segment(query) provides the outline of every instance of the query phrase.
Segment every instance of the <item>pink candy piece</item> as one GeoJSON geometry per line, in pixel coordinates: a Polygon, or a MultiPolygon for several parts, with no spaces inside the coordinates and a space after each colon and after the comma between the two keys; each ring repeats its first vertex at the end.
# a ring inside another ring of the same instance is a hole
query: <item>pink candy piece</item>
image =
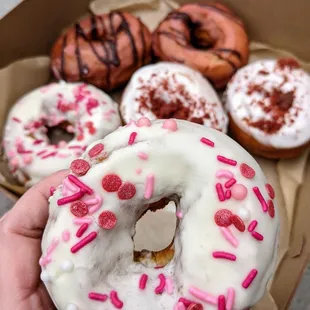
{"type": "Polygon", "coordinates": [[[150,127],[151,125],[151,121],[146,117],[141,117],[137,122],[137,126],[140,127],[150,127]]]}
{"type": "Polygon", "coordinates": [[[81,190],[81,191],[78,192],[70,196],[65,197],[58,199],[57,204],[59,206],[78,200],[84,196],[85,192],[81,190]]]}
{"type": "Polygon", "coordinates": [[[191,287],[189,289],[189,293],[193,295],[195,297],[205,302],[213,305],[217,305],[218,302],[216,297],[213,296],[209,294],[208,293],[198,289],[199,288],[191,287]]]}
{"type": "Polygon", "coordinates": [[[34,158],[30,155],[23,155],[23,158],[22,156],[24,164],[28,165],[28,164],[32,163],[33,159],[34,158]]]}
{"type": "Polygon", "coordinates": [[[78,179],[78,178],[72,175],[70,175],[69,174],[68,179],[78,187],[83,190],[85,190],[86,193],[90,195],[93,194],[93,190],[85,184],[78,179]]]}
{"type": "Polygon", "coordinates": [[[235,247],[238,247],[239,243],[238,241],[233,235],[229,229],[230,228],[224,227],[220,227],[220,229],[222,233],[226,240],[230,243],[235,247]]]}
{"type": "Polygon", "coordinates": [[[53,195],[56,189],[52,186],[51,188],[50,186],[50,196],[54,196],[53,195]]]}
{"type": "Polygon", "coordinates": [[[173,288],[173,283],[172,279],[168,277],[167,279],[166,277],[166,292],[170,295],[174,294],[173,293],[174,287],[173,288]]]}
{"type": "Polygon", "coordinates": [[[54,152],[51,152],[47,154],[42,156],[41,159],[45,159],[51,157],[55,157],[57,155],[57,151],[52,151],[54,152]]]}
{"type": "Polygon", "coordinates": [[[17,157],[13,157],[15,158],[12,158],[9,162],[12,167],[18,167],[19,163],[19,159],[17,157]]]}
{"type": "Polygon", "coordinates": [[[87,218],[83,217],[85,218],[73,218],[73,223],[77,225],[86,224],[90,224],[94,221],[93,220],[92,218],[87,218]]]}
{"type": "Polygon", "coordinates": [[[139,281],[139,288],[140,290],[144,290],[146,288],[146,284],[148,279],[148,275],[144,274],[142,274],[139,281]]]}
{"type": "Polygon", "coordinates": [[[256,220],[254,220],[249,224],[248,229],[249,232],[253,232],[253,231],[256,227],[258,223],[256,220]]]}
{"type": "Polygon", "coordinates": [[[97,232],[91,232],[90,234],[85,237],[72,247],[71,250],[72,253],[76,253],[77,252],[91,242],[97,237],[97,232]]]}
{"type": "MultiPolygon", "coordinates": [[[[100,195],[96,195],[94,199],[95,201],[96,199],[96,203],[95,204],[90,206],[88,210],[88,212],[91,216],[93,214],[100,209],[103,203],[103,199],[100,195]]],[[[87,201],[84,202],[87,204],[87,201]]]]}
{"type": "Polygon", "coordinates": [[[134,144],[135,140],[137,136],[137,132],[132,132],[130,135],[128,143],[128,145],[130,145],[134,144]]]}
{"type": "Polygon", "coordinates": [[[183,217],[183,213],[181,211],[177,211],[179,212],[176,212],[176,217],[180,219],[184,218],[183,217]]]}
{"type": "Polygon", "coordinates": [[[216,177],[219,178],[226,178],[230,179],[234,177],[233,173],[227,170],[219,170],[218,172],[217,170],[216,177]]]}
{"type": "Polygon", "coordinates": [[[237,161],[230,159],[220,155],[218,155],[217,158],[217,160],[223,163],[230,165],[235,166],[237,165],[237,161]]]}
{"type": "Polygon", "coordinates": [[[116,291],[111,291],[110,296],[111,302],[115,308],[120,309],[123,307],[123,302],[120,300],[116,291]]]}
{"type": "Polygon", "coordinates": [[[249,287],[257,275],[258,274],[258,270],[256,269],[252,269],[246,277],[242,283],[242,287],[246,289],[249,287]]]}
{"type": "Polygon", "coordinates": [[[259,241],[263,241],[264,238],[263,235],[262,235],[259,233],[255,231],[252,231],[252,235],[255,239],[259,241]]]}
{"type": "Polygon", "coordinates": [[[91,292],[90,292],[88,296],[89,298],[90,299],[103,302],[107,300],[108,299],[108,295],[99,293],[91,292]]]}
{"type": "Polygon", "coordinates": [[[256,196],[261,204],[263,211],[263,212],[267,212],[268,210],[268,206],[258,187],[253,187],[253,191],[256,196]]]}
{"type": "Polygon", "coordinates": [[[142,160],[147,160],[148,159],[148,155],[146,153],[142,152],[138,152],[138,157],[142,160]]]}
{"type": "Polygon", "coordinates": [[[142,173],[142,169],[141,168],[137,168],[136,171],[136,172],[138,175],[142,173]]]}
{"type": "Polygon", "coordinates": [[[176,121],[173,119],[168,119],[166,120],[165,120],[162,126],[162,128],[166,129],[170,131],[174,132],[176,131],[178,127],[176,121]]]}
{"type": "Polygon", "coordinates": [[[240,184],[236,184],[232,187],[231,191],[232,197],[233,198],[240,201],[240,200],[244,200],[246,198],[248,191],[246,187],[244,185],[240,184]]]}
{"type": "Polygon", "coordinates": [[[164,291],[166,283],[166,278],[163,274],[159,274],[158,278],[159,278],[160,283],[159,284],[155,289],[155,293],[158,294],[162,294],[164,291]]]}
{"type": "Polygon", "coordinates": [[[64,242],[68,242],[70,239],[70,232],[68,230],[64,230],[62,234],[62,239],[64,242]]]}
{"type": "Polygon", "coordinates": [[[216,189],[218,197],[218,198],[220,201],[224,201],[225,200],[225,196],[222,185],[221,183],[217,183],[216,185],[216,189]]]}
{"type": "Polygon", "coordinates": [[[70,180],[66,178],[67,179],[64,179],[63,183],[63,187],[65,187],[70,191],[73,193],[77,192],[80,189],[77,186],[70,182],[70,180]]]}
{"type": "Polygon", "coordinates": [[[181,302],[179,302],[175,305],[174,310],[186,310],[186,309],[185,305],[181,302]]]}
{"type": "Polygon", "coordinates": [[[89,224],[85,223],[81,225],[79,229],[78,229],[76,233],[76,237],[81,238],[79,237],[83,237],[82,236],[89,226],[89,224]]]}
{"type": "Polygon", "coordinates": [[[232,194],[231,195],[231,190],[227,190],[225,193],[225,199],[228,200],[231,198],[232,194]]]}
{"type": "Polygon", "coordinates": [[[212,254],[214,258],[226,259],[229,260],[234,261],[236,260],[236,256],[234,254],[222,251],[215,251],[217,252],[213,252],[212,254]]]}
{"type": "Polygon", "coordinates": [[[226,310],[226,300],[224,295],[220,295],[218,298],[218,310],[226,310]]]}
{"type": "Polygon", "coordinates": [[[190,300],[189,300],[185,298],[181,297],[182,298],[179,298],[178,302],[182,302],[186,307],[188,307],[193,303],[195,302],[190,300]]]}
{"type": "Polygon", "coordinates": [[[145,199],[150,199],[152,197],[154,188],[154,176],[153,174],[149,174],[147,177],[145,188],[145,190],[144,195],[145,199]]]}
{"type": "Polygon", "coordinates": [[[212,147],[214,147],[215,143],[214,145],[214,142],[204,137],[203,136],[200,140],[202,143],[212,147]]]}
{"type": "Polygon", "coordinates": [[[232,178],[225,183],[225,188],[230,188],[231,187],[237,182],[235,178],[232,178]]]}
{"type": "Polygon", "coordinates": [[[232,288],[228,288],[227,297],[226,306],[226,310],[232,310],[234,305],[235,295],[235,290],[232,288]]]}

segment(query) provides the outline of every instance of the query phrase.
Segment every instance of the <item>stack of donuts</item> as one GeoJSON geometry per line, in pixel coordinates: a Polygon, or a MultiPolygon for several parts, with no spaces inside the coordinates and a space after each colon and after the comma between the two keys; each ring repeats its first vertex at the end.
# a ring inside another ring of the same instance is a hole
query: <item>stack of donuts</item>
{"type": "Polygon", "coordinates": [[[127,12],[113,11],[107,14],[87,16],[60,34],[51,51],[51,70],[56,81],[34,90],[18,100],[9,113],[4,133],[4,148],[10,170],[19,182],[28,188],[47,175],[70,166],[71,173],[58,188],[51,190],[49,221],[43,241],[42,272],[41,277],[60,310],[104,309],[153,309],[197,310],[206,309],[233,310],[249,308],[262,296],[275,264],[279,220],[273,201],[275,194],[253,158],[226,135],[231,136],[252,154],[274,159],[296,157],[310,144],[310,77],[294,59],[267,59],[248,64],[249,54],[249,41],[243,21],[223,4],[190,3],[170,12],[151,33],[140,19],[127,12]],[[174,243],[164,251],[133,253],[132,239],[136,221],[149,209],[154,210],[171,199],[177,202],[178,225],[174,243]],[[71,136],[71,140],[60,138],[55,142],[48,134],[56,128],[71,136]],[[123,92],[119,103],[112,98],[115,92],[123,92]],[[158,276],[159,286],[153,285],[158,276]]]}

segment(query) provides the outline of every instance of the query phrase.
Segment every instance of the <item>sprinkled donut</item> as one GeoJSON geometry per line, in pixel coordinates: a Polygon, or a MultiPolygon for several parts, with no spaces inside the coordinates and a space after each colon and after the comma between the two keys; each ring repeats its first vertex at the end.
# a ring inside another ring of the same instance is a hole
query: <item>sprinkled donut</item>
{"type": "Polygon", "coordinates": [[[9,114],[4,133],[4,147],[10,170],[15,177],[23,184],[30,186],[37,182],[43,177],[61,169],[67,168],[70,162],[81,155],[90,143],[105,136],[119,127],[121,123],[116,103],[105,93],[93,86],[80,83],[70,83],[60,82],[41,87],[25,95],[14,105],[9,114]],[[62,140],[52,145],[47,135],[48,128],[58,127],[74,135],[72,140],[68,142],[62,140]]]}
{"type": "Polygon", "coordinates": [[[211,81],[216,88],[224,88],[237,69],[248,63],[249,48],[248,38],[242,21],[229,9],[223,5],[218,3],[213,4],[197,3],[187,4],[172,12],[163,20],[154,32],[152,45],[155,55],[163,60],[182,63],[191,67],[199,71],[211,81]]]}
{"type": "Polygon", "coordinates": [[[287,158],[297,156],[309,146],[310,140],[310,132],[309,128],[310,118],[310,75],[302,69],[295,59],[283,59],[275,60],[264,60],[255,62],[250,64],[238,71],[229,84],[226,92],[225,99],[231,119],[230,125],[232,133],[238,142],[252,153],[269,158],[287,158]]]}
{"type": "Polygon", "coordinates": [[[141,68],[133,75],[122,96],[121,105],[121,114],[124,121],[128,123],[132,120],[137,120],[143,116],[147,117],[152,120],[174,118],[187,120],[219,130],[225,133],[227,130],[228,118],[216,93],[208,81],[198,72],[184,65],[166,62],[161,62],[154,65],[148,65],[141,68]]]}
{"type": "Polygon", "coordinates": [[[59,310],[86,309],[90,310],[105,309],[177,309],[218,309],[222,310],[243,309],[256,303],[263,295],[268,281],[274,271],[278,239],[279,219],[274,200],[275,194],[255,160],[234,141],[218,131],[185,121],[171,119],[149,122],[141,120],[121,128],[105,138],[90,145],[82,157],[71,163],[72,172],[54,192],[50,199],[50,215],[42,240],[41,277],[59,310]],[[137,220],[149,209],[156,208],[162,199],[175,200],[177,205],[178,223],[173,244],[161,252],[134,252],[133,238],[137,220]],[[82,171],[74,167],[83,165],[82,171]]]}

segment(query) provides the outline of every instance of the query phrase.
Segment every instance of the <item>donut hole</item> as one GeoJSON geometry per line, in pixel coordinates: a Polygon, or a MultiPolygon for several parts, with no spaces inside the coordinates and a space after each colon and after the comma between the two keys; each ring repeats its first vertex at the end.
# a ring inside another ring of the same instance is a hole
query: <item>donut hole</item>
{"type": "Polygon", "coordinates": [[[215,43],[215,40],[213,34],[212,36],[212,31],[207,30],[203,25],[199,23],[196,23],[191,27],[190,32],[190,42],[193,47],[197,49],[209,49],[213,47],[215,43]]]}
{"type": "Polygon", "coordinates": [[[150,207],[148,211],[140,218],[136,225],[136,231],[135,235],[133,239],[134,243],[134,250],[139,252],[143,250],[152,251],[161,251],[167,248],[173,241],[175,234],[177,222],[176,214],[176,205],[174,201],[169,201],[163,205],[159,207],[157,204],[155,208],[150,207]]]}
{"type": "Polygon", "coordinates": [[[47,130],[47,132],[46,134],[49,140],[50,144],[55,145],[56,145],[61,141],[69,142],[74,138],[74,134],[69,132],[67,128],[72,125],[67,122],[63,122],[55,126],[50,126],[52,127],[46,126],[47,130]]]}

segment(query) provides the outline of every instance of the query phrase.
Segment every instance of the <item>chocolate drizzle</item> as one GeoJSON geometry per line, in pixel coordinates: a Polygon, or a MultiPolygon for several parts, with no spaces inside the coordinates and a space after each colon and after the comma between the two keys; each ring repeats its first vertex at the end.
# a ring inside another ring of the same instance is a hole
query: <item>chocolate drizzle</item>
{"type": "Polygon", "coordinates": [[[61,59],[61,73],[60,71],[61,77],[65,80],[66,80],[65,69],[65,50],[67,43],[67,35],[64,35],[62,44],[61,59]]]}

